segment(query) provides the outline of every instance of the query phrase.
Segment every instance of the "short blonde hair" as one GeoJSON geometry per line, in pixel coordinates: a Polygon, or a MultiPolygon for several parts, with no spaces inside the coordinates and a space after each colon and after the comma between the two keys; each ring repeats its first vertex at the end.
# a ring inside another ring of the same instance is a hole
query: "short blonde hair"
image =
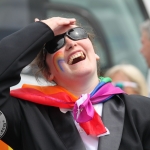
{"type": "Polygon", "coordinates": [[[137,92],[141,95],[146,96],[148,96],[148,87],[146,83],[146,81],[143,74],[141,72],[138,68],[130,64],[119,64],[121,65],[117,65],[107,70],[107,73],[106,71],[105,76],[107,76],[111,78],[113,75],[114,74],[117,72],[122,72],[128,77],[131,82],[135,82],[138,86],[137,88],[137,92]]]}

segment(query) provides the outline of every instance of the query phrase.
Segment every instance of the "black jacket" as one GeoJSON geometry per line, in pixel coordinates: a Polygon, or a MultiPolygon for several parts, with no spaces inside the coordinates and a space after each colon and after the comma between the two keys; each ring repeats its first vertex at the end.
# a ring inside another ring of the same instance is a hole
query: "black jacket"
{"type": "MultiPolygon", "coordinates": [[[[20,81],[20,73],[23,67],[29,64],[35,57],[41,49],[44,43],[48,41],[54,37],[54,35],[50,28],[44,24],[40,22],[36,22],[21,30],[7,37],[0,42],[0,110],[6,118],[7,122],[7,130],[5,134],[2,138],[2,140],[12,147],[15,150],[86,150],[77,130],[73,120],[72,116],[69,112],[65,114],[61,113],[59,109],[57,108],[41,105],[26,101],[15,98],[9,95],[10,91],[10,87],[16,84],[20,81]]],[[[105,125],[110,131],[110,135],[99,138],[99,143],[98,150],[150,150],[150,99],[145,97],[139,96],[130,96],[126,94],[122,94],[114,96],[111,100],[104,103],[103,110],[103,121],[105,125]]]]}

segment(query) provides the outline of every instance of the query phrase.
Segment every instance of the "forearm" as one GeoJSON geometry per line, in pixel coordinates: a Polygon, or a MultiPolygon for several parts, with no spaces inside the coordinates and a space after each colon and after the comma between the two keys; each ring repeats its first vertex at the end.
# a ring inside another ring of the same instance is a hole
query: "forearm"
{"type": "MultiPolygon", "coordinates": [[[[2,86],[2,84],[5,84],[5,80],[10,80],[15,78],[16,79],[20,74],[21,70],[33,60],[41,49],[43,47],[44,43],[48,41],[54,37],[53,33],[49,27],[43,23],[39,22],[36,22],[13,34],[3,39],[0,43],[0,66],[1,64],[0,71],[0,81],[1,85],[0,86],[2,86]]],[[[11,84],[9,86],[16,84],[15,82],[19,82],[20,81],[14,80],[14,83],[9,83],[11,84]]]]}

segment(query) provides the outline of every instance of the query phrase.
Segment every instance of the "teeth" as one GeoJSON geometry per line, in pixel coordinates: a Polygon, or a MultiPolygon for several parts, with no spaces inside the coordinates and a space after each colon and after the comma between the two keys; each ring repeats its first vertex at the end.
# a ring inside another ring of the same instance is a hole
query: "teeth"
{"type": "Polygon", "coordinates": [[[81,53],[81,58],[83,59],[85,57],[83,53],[81,53]]]}
{"type": "Polygon", "coordinates": [[[76,53],[69,58],[69,60],[68,64],[71,65],[73,61],[73,59],[80,57],[81,57],[81,59],[85,58],[84,54],[82,53],[84,52],[78,52],[76,53]]]}

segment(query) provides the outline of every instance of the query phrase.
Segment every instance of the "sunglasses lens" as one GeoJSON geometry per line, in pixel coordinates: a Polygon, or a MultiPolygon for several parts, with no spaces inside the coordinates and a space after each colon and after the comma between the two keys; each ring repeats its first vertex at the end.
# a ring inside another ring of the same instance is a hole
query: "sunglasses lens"
{"type": "Polygon", "coordinates": [[[67,36],[70,36],[68,37],[74,40],[79,40],[83,39],[88,38],[88,35],[85,30],[79,27],[75,27],[77,28],[74,28],[70,30],[67,32],[67,36]]]}
{"type": "Polygon", "coordinates": [[[52,40],[51,41],[46,43],[45,48],[50,54],[52,54],[59,50],[62,46],[63,48],[64,43],[65,43],[64,39],[64,35],[60,35],[58,36],[57,36],[52,40]]]}
{"type": "Polygon", "coordinates": [[[64,37],[65,35],[69,37],[71,39],[77,41],[75,40],[79,40],[83,39],[88,38],[88,35],[85,30],[79,27],[78,27],[71,29],[67,32],[63,34],[57,36],[52,40],[46,43],[45,48],[50,54],[53,54],[54,53],[64,46],[65,42],[65,38],[64,37]]]}

